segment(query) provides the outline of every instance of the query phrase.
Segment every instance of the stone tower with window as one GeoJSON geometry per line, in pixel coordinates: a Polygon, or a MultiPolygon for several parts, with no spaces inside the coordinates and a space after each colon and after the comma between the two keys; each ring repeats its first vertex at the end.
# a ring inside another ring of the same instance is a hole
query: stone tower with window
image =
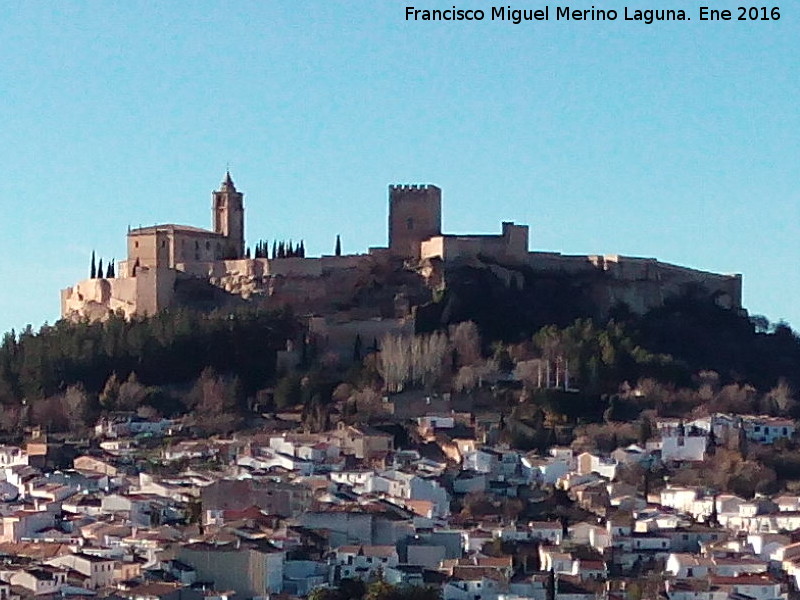
{"type": "Polygon", "coordinates": [[[399,257],[418,259],[420,255],[420,243],[431,237],[441,235],[441,189],[433,185],[390,185],[389,190],[389,248],[392,254],[399,257]]]}
{"type": "Polygon", "coordinates": [[[218,191],[214,191],[212,196],[213,200],[213,231],[224,236],[227,240],[227,247],[224,253],[224,259],[236,259],[244,257],[245,252],[244,245],[244,216],[243,193],[237,191],[229,172],[226,172],[226,177],[218,191]]]}

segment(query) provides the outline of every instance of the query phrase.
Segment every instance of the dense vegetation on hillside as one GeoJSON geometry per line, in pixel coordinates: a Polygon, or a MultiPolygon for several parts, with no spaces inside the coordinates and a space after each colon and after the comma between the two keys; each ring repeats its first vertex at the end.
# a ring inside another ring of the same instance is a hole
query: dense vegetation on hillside
{"type": "Polygon", "coordinates": [[[192,382],[207,368],[237,377],[245,393],[252,394],[274,378],[276,352],[285,345],[286,340],[297,336],[298,323],[289,312],[241,311],[230,313],[219,312],[207,314],[186,310],[164,312],[152,318],[129,320],[116,316],[103,323],[59,321],[53,326],[45,325],[36,333],[30,327],[18,335],[6,333],[0,348],[0,403],[7,405],[44,398],[63,391],[70,385],[80,384],[90,395],[99,393],[112,373],[124,381],[133,372],[144,385],[157,386],[192,382]]]}
{"type": "Polygon", "coordinates": [[[679,385],[689,385],[693,375],[703,370],[717,371],[725,382],[749,383],[760,389],[769,389],[783,377],[796,389],[800,389],[800,339],[786,324],[771,325],[762,317],[749,318],[745,313],[721,308],[699,290],[688,290],[685,296],[668,299],[663,306],[642,316],[633,315],[624,304],[615,307],[609,315],[599,315],[590,295],[591,279],[527,274],[524,288],[502,285],[489,270],[462,268],[448,283],[448,287],[437,301],[418,310],[418,331],[430,332],[467,320],[477,323],[485,340],[500,341],[510,344],[525,342],[543,328],[555,326],[560,330],[569,330],[565,344],[587,344],[594,333],[588,330],[578,334],[583,340],[575,339],[574,322],[579,319],[602,329],[611,321],[618,326],[610,336],[619,338],[622,347],[671,357],[666,363],[654,365],[651,360],[643,371],[641,361],[623,356],[610,378],[604,382],[604,391],[611,392],[623,381],[633,382],[642,376],[664,377],[679,385]],[[664,373],[655,372],[662,367],[668,367],[664,373]]]}
{"type": "Polygon", "coordinates": [[[604,319],[589,318],[584,310],[587,299],[564,292],[538,301],[539,309],[514,304],[514,290],[502,291],[492,287],[481,292],[449,291],[434,308],[419,315],[426,332],[411,338],[388,338],[374,342],[357,340],[351,356],[336,356],[305,343],[302,321],[288,312],[249,310],[206,313],[188,310],[166,311],[152,318],[128,321],[115,317],[104,323],[62,323],[5,335],[0,350],[0,429],[14,433],[27,424],[40,424],[52,431],[71,430],[93,422],[105,410],[138,410],[165,416],[191,412],[199,429],[208,433],[232,431],[244,422],[254,406],[263,411],[302,407],[302,423],[313,431],[330,425],[332,410],[351,420],[380,419],[382,393],[402,390],[451,391],[460,396],[491,397],[488,406],[504,415],[505,438],[515,447],[542,449],[553,443],[569,443],[586,435],[591,447],[614,449],[616,443],[646,439],[647,420],[656,416],[686,416],[698,410],[800,416],[793,390],[800,390],[800,339],[790,328],[716,306],[712,300],[694,295],[675,299],[641,317],[619,307],[604,319]],[[296,340],[301,359],[297,367],[277,372],[276,357],[288,340],[296,340]],[[593,423],[601,427],[636,422],[613,430],[585,430],[593,423]],[[503,387],[511,379],[517,387],[503,387]]]}

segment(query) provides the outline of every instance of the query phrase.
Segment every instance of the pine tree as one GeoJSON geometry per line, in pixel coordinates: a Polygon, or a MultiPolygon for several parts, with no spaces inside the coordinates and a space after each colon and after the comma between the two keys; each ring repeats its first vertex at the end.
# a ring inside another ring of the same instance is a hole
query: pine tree
{"type": "Polygon", "coordinates": [[[652,427],[650,420],[646,418],[642,418],[639,425],[638,437],[638,441],[641,446],[644,447],[653,434],[652,427]]]}
{"type": "Polygon", "coordinates": [[[717,526],[719,523],[719,519],[717,507],[717,494],[713,493],[711,498],[712,502],[711,511],[708,521],[710,525],[717,526]]]}
{"type": "Polygon", "coordinates": [[[93,250],[91,260],[90,274],[90,278],[92,279],[96,278],[97,274],[96,265],[95,253],[93,250]]]}
{"type": "Polygon", "coordinates": [[[341,241],[340,236],[338,233],[336,237],[335,250],[335,256],[341,256],[341,241]]]}
{"type": "Polygon", "coordinates": [[[548,574],[548,578],[546,584],[546,600],[555,600],[557,594],[557,590],[556,588],[557,584],[554,570],[555,569],[551,568],[548,574]]]}

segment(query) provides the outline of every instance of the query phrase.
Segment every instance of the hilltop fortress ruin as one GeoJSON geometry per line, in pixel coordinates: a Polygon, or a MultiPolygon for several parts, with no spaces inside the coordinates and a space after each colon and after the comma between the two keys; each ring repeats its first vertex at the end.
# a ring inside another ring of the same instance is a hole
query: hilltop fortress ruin
{"type": "Polygon", "coordinates": [[[127,259],[119,264],[114,278],[89,278],[61,291],[61,316],[68,319],[103,319],[113,312],[126,316],[151,315],[165,308],[183,305],[200,305],[211,308],[239,302],[253,302],[275,307],[290,305],[297,314],[314,315],[318,321],[336,322],[343,327],[358,323],[365,336],[396,329],[413,329],[414,307],[430,302],[436,291],[446,288],[450,274],[460,267],[487,270],[505,286],[520,287],[532,276],[571,278],[589,282],[592,300],[599,315],[621,302],[640,314],[691,288],[702,290],[722,305],[735,309],[741,306],[741,276],[715,274],[668,264],[653,259],[605,255],[575,256],[529,250],[529,227],[505,221],[497,235],[454,235],[442,233],[441,189],[433,185],[389,185],[388,247],[371,248],[361,255],[273,258],[249,258],[244,239],[244,198],[228,172],[218,191],[212,191],[212,230],[170,223],[129,230],[127,237],[127,259]]]}

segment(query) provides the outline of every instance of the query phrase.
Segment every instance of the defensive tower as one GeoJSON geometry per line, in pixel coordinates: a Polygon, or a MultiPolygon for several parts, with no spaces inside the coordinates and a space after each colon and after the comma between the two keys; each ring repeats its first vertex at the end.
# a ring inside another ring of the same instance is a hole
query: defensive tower
{"type": "Polygon", "coordinates": [[[389,248],[392,254],[406,258],[420,258],[420,243],[431,237],[441,235],[441,189],[434,185],[389,185],[389,222],[388,226],[389,242],[389,248]]]}

